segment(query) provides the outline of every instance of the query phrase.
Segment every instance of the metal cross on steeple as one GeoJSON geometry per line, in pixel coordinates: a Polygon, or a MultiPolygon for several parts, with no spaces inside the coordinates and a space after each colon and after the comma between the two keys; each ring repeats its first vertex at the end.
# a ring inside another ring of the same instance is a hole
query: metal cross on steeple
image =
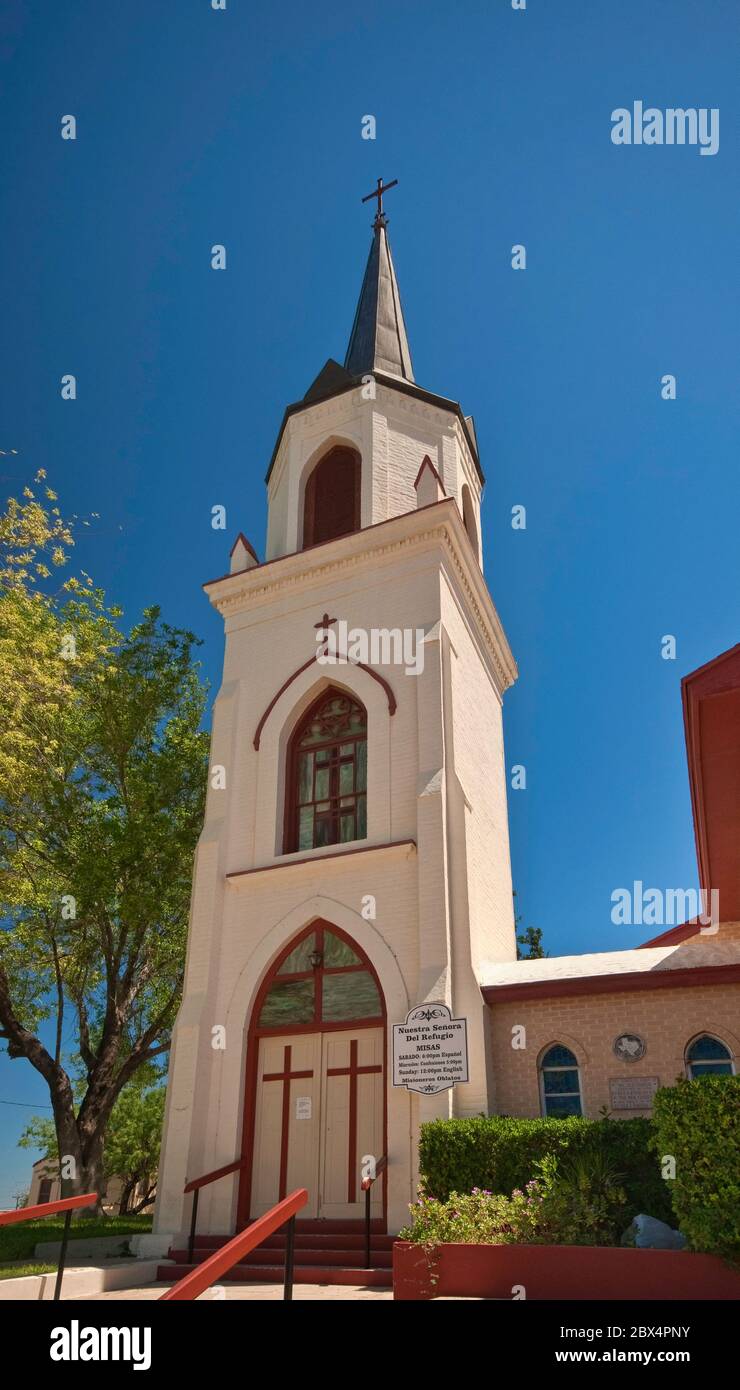
{"type": "Polygon", "coordinates": [[[387,191],[398,184],[398,180],[394,180],[383,186],[381,177],[377,179],[377,189],[361,199],[363,203],[371,199],[376,198],[378,204],[373,225],[375,228],[385,225],[385,217],[382,204],[382,196],[387,191]]]}

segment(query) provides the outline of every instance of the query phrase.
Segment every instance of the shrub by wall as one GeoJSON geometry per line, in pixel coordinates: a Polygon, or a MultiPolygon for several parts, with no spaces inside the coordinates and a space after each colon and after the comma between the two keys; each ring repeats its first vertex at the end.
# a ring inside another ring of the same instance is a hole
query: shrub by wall
{"type": "Polygon", "coordinates": [[[720,1255],[740,1262],[740,1077],[706,1075],[691,1081],[682,1078],[674,1087],[659,1089],[654,1099],[654,1149],[659,1163],[667,1156],[675,1159],[676,1179],[667,1182],[678,1222],[692,1250],[720,1255]]]}
{"type": "Polygon", "coordinates": [[[642,1211],[670,1223],[674,1221],[669,1186],[662,1177],[658,1158],[651,1149],[652,1123],[648,1118],[590,1120],[578,1117],[559,1119],[479,1116],[460,1119],[432,1121],[422,1125],[419,1152],[421,1178],[426,1195],[445,1200],[451,1192],[470,1193],[475,1187],[508,1196],[533,1178],[535,1162],[551,1155],[557,1161],[590,1148],[602,1149],[622,1177],[632,1215],[642,1211]]]}

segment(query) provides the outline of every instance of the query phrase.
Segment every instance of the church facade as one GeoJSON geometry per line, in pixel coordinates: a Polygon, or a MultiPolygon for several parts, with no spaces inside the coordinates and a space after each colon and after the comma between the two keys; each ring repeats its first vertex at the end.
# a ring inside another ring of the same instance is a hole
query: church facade
{"type": "MultiPolygon", "coordinates": [[[[595,1113],[608,1099],[611,1076],[646,1082],[621,1092],[625,1113],[645,1113],[655,1071],[664,1085],[684,1052],[665,1038],[665,1061],[656,1062],[656,1038],[671,1010],[671,990],[634,983],[673,969],[674,942],[607,957],[517,962],[509,848],[502,708],[518,670],[483,576],[480,530],[482,475],[473,420],[459,405],[416,384],[381,200],[344,366],[329,360],[302,400],[287,408],[267,475],[268,531],[264,562],[242,535],[232,549],[230,573],[205,585],[225,624],[224,676],[214,708],[207,811],[196,856],[184,995],[173,1038],[155,1229],[183,1233],[191,1220],[187,1182],[222,1168],[232,1169],[200,1193],[199,1231],[231,1234],[299,1186],[308,1188],[307,1220],[352,1223],[364,1216],[363,1163],[388,1158],[371,1193],[376,1228],[397,1232],[415,1195],[419,1126],[432,1117],[485,1113],[595,1113]],[[436,1006],[467,1022],[467,1081],[428,1094],[393,1083],[393,1030],[415,1008],[436,1006]],[[638,1058],[612,1052],[614,1039],[655,1035],[638,1058]],[[524,1023],[526,1045],[511,1042],[524,1023]]],[[[675,988],[689,992],[687,1044],[704,1033],[727,1047],[731,1067],[740,1045],[732,1015],[740,985],[740,940],[731,930],[709,940],[696,927],[684,948],[687,971],[699,964],[696,991],[681,968],[675,988]]]]}

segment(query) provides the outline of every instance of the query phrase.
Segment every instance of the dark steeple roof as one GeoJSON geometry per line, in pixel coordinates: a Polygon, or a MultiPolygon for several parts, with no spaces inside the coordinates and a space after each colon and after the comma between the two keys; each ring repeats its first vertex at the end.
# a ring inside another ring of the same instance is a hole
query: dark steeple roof
{"type": "Polygon", "coordinates": [[[387,235],[385,216],[381,214],[376,220],[374,233],[344,365],[345,369],[353,376],[371,375],[378,371],[415,382],[398,287],[387,235]]]}
{"type": "Polygon", "coordinates": [[[466,437],[480,481],[484,483],[472,417],[464,415],[459,403],[431,392],[415,383],[398,287],[387,236],[387,222],[379,196],[397,181],[383,187],[378,179],[378,191],[364,198],[379,197],[379,207],[373,224],[374,233],[344,365],[330,358],[310,385],[303,398],[286,407],[265,480],[269,482],[286,426],[291,417],[321,402],[341,395],[359,386],[364,376],[372,375],[382,386],[430,404],[457,417],[466,437]]]}

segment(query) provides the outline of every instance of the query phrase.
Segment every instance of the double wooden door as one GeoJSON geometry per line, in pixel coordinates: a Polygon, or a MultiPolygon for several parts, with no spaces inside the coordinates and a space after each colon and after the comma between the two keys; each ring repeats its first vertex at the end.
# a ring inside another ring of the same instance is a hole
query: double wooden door
{"type": "MultiPolygon", "coordinates": [[[[369,1154],[379,1159],[383,1152],[385,1093],[384,1031],[381,1027],[262,1037],[259,1041],[252,1180],[251,1216],[258,1217],[295,1188],[306,1187],[310,1201],[300,1214],[301,1218],[348,1219],[364,1216],[365,1196],[361,1189],[361,1162],[369,1154]]],[[[382,1182],[377,1182],[372,1189],[372,1216],[382,1215],[382,1182]]]]}

